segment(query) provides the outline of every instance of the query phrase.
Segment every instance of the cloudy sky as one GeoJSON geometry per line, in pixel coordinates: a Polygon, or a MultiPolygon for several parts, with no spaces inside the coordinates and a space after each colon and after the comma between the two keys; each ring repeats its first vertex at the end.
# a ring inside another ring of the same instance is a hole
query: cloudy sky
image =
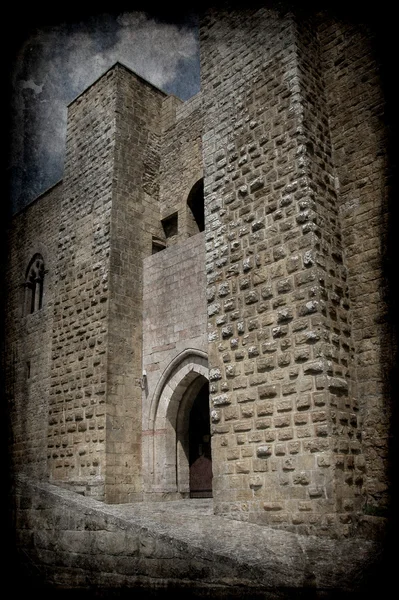
{"type": "Polygon", "coordinates": [[[60,22],[37,28],[29,33],[19,46],[12,72],[11,130],[12,136],[12,146],[9,155],[9,170],[13,211],[17,211],[62,178],[64,154],[67,105],[118,60],[158,87],[185,100],[199,91],[199,52],[196,17],[192,14],[186,14],[176,22],[137,11],[120,13],[116,15],[102,14],[71,22],[60,22]]]}

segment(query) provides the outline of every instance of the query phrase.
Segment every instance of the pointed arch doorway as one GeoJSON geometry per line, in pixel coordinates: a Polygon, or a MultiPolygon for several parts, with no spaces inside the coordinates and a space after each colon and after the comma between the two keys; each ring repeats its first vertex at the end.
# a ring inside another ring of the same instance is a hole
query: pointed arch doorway
{"type": "Polygon", "coordinates": [[[164,498],[212,497],[212,467],[210,422],[208,369],[206,353],[189,349],[176,357],[165,371],[154,394],[149,414],[149,429],[144,431],[144,472],[147,491],[151,494],[159,495],[164,498]]]}

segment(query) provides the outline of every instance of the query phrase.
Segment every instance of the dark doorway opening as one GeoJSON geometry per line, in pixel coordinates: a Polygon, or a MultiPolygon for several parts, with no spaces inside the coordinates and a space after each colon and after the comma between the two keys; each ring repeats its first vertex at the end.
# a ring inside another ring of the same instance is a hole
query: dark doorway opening
{"type": "Polygon", "coordinates": [[[199,232],[204,231],[205,227],[204,204],[204,183],[202,178],[193,186],[189,194],[187,201],[188,206],[190,209],[196,223],[199,232]]]}
{"type": "Polygon", "coordinates": [[[211,446],[210,423],[209,400],[209,383],[206,381],[200,390],[195,400],[191,409],[189,423],[189,457],[190,479],[190,498],[206,498],[212,497],[212,465],[211,446]]]}

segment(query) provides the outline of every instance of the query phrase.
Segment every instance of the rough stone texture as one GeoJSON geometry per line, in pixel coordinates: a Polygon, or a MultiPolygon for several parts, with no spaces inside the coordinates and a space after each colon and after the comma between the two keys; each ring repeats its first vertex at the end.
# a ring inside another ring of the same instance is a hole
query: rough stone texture
{"type": "Polygon", "coordinates": [[[100,498],[104,497],[107,350],[109,287],[110,222],[111,218],[113,159],[115,148],[115,103],[118,69],[109,72],[69,106],[65,168],[56,260],[54,272],[54,311],[48,427],[48,469],[50,479],[75,485],[76,489],[100,498]]]}
{"type": "Polygon", "coordinates": [[[391,415],[386,386],[392,359],[389,341],[391,324],[387,320],[387,284],[384,273],[384,263],[386,259],[388,222],[388,191],[387,136],[383,126],[384,100],[380,83],[380,73],[376,64],[374,31],[369,26],[355,27],[347,23],[327,20],[319,25],[320,38],[323,42],[323,66],[329,112],[333,157],[337,182],[338,207],[347,269],[347,277],[351,306],[351,324],[353,352],[349,366],[352,382],[351,394],[358,400],[361,420],[364,481],[364,497],[369,505],[381,511],[386,507],[389,499],[387,465],[388,438],[391,415]]]}
{"type": "MultiPolygon", "coordinates": [[[[201,94],[198,94],[186,102],[177,104],[174,121],[169,122],[169,126],[164,132],[160,178],[160,206],[162,219],[178,211],[178,234],[166,241],[168,246],[182,241],[198,233],[199,229],[187,204],[187,198],[194,184],[203,177],[202,154],[202,117],[201,94]]],[[[166,105],[167,98],[164,102],[163,109],[166,105]]]]}
{"type": "Polygon", "coordinates": [[[161,92],[119,64],[114,66],[69,106],[65,180],[15,217],[10,228],[5,362],[12,429],[11,449],[15,468],[92,498],[75,497],[69,490],[44,491],[51,522],[36,504],[36,488],[27,486],[18,509],[20,544],[29,547],[51,581],[82,583],[90,569],[92,551],[97,555],[95,582],[112,569],[116,584],[181,580],[182,586],[202,577],[208,585],[280,586],[285,577],[290,587],[332,589],[340,576],[348,590],[376,546],[332,538],[340,536],[375,536],[380,516],[389,504],[391,393],[387,380],[395,349],[389,328],[385,271],[389,184],[383,97],[372,30],[321,14],[299,14],[277,8],[205,11],[201,25],[202,91],[186,104],[161,92]],[[197,526],[175,517],[146,503],[150,500],[181,499],[189,496],[188,457],[189,417],[196,395],[207,380],[210,391],[214,516],[208,515],[197,526]],[[25,287],[29,261],[38,252],[45,266],[43,307],[26,316],[25,287]],[[124,520],[127,514],[161,520],[154,534],[141,540],[124,520]],[[187,202],[203,176],[205,197],[205,233],[200,228],[187,202]],[[69,499],[71,525],[63,525],[58,554],[54,531],[69,499]],[[112,518],[97,535],[91,533],[90,511],[112,518]],[[97,503],[138,503],[125,511],[97,503]],[[227,556],[218,574],[212,561],[227,556]],[[84,507],[84,517],[75,524],[75,511],[84,507]]]}
{"type": "Polygon", "coordinates": [[[159,377],[169,364],[185,349],[190,347],[207,352],[206,325],[206,307],[204,261],[204,234],[199,233],[175,248],[170,248],[159,254],[144,259],[143,320],[143,344],[144,348],[143,367],[147,373],[147,393],[151,394],[156,386],[159,377]]]}
{"type": "MultiPolygon", "coordinates": [[[[380,565],[382,550],[381,543],[360,538],[342,541],[303,536],[219,517],[212,514],[211,500],[194,500],[189,502],[141,503],[130,505],[105,505],[91,498],[86,498],[47,484],[33,484],[27,479],[17,482],[15,511],[17,543],[21,559],[20,580],[26,572],[29,585],[61,588],[87,588],[105,590],[127,588],[152,590],[152,595],[166,587],[200,593],[220,597],[244,597],[285,598],[314,596],[330,598],[340,594],[364,593],[373,581],[374,569],[380,565]]],[[[384,590],[384,583],[380,581],[380,590],[384,590]]]]}
{"type": "MultiPolygon", "coordinates": [[[[365,272],[373,267],[350,222],[342,224],[340,181],[348,164],[344,148],[352,149],[360,172],[351,171],[356,190],[362,170],[376,182],[370,193],[377,211],[382,209],[383,158],[374,155],[377,145],[380,153],[382,130],[377,128],[378,137],[371,148],[367,128],[357,110],[357,96],[368,117],[370,98],[360,88],[344,94],[355,74],[361,84],[377,70],[361,32],[349,29],[344,36],[321,16],[319,21],[267,9],[234,12],[210,11],[203,23],[201,43],[204,122],[204,168],[206,211],[207,284],[209,304],[209,369],[220,374],[210,385],[213,406],[220,406],[220,419],[213,429],[214,483],[215,509],[221,514],[275,525],[291,523],[298,528],[330,529],[334,522],[341,531],[348,531],[354,513],[364,505],[366,493],[363,489],[365,461],[372,461],[369,488],[382,493],[386,488],[387,447],[386,392],[377,384],[370,387],[360,368],[365,360],[359,344],[356,331],[356,311],[351,314],[351,300],[363,308],[358,282],[363,277],[350,253],[361,254],[365,272]],[[362,454],[360,421],[370,422],[378,405],[381,437],[372,441],[371,429],[365,431],[368,460],[362,454]],[[386,448],[375,463],[372,458],[378,443],[386,448]],[[349,235],[355,250],[342,254],[349,235]],[[369,386],[366,398],[355,383],[361,377],[361,391],[369,386]],[[347,136],[352,117],[356,133],[347,136]],[[344,150],[336,155],[340,140],[344,150]],[[355,71],[361,62],[362,74],[355,71]]],[[[362,332],[363,337],[378,336],[373,355],[379,369],[384,358],[379,345],[383,343],[382,331],[374,326],[374,333],[362,332]]],[[[377,307],[368,290],[363,299],[369,306],[366,318],[379,322],[382,307],[377,307]]],[[[382,105],[378,90],[371,102],[375,123],[382,105]]],[[[374,266],[375,286],[380,291],[381,270],[374,266]]],[[[370,370],[368,376],[375,382],[379,375],[370,370]]],[[[375,221],[376,233],[384,221],[375,221]]],[[[379,254],[375,242],[372,252],[379,254]]]]}
{"type": "Polygon", "coordinates": [[[56,265],[58,225],[61,199],[61,186],[58,184],[23,210],[15,221],[8,240],[8,247],[6,279],[9,284],[5,307],[7,316],[5,327],[6,353],[4,358],[5,374],[7,382],[6,397],[8,404],[12,435],[10,442],[11,456],[15,468],[39,478],[45,477],[47,469],[47,420],[50,384],[52,326],[53,322],[54,272],[56,265]],[[35,254],[41,254],[45,266],[43,304],[41,309],[31,313],[29,305],[26,301],[27,289],[25,285],[28,265],[35,254]]]}
{"type": "Polygon", "coordinates": [[[161,106],[164,94],[123,68],[118,68],[117,104],[115,109],[116,127],[112,196],[110,270],[110,300],[108,318],[108,345],[106,453],[106,499],[110,502],[123,502],[140,499],[142,492],[141,456],[141,389],[138,383],[142,369],[142,338],[143,258],[151,253],[152,236],[159,227],[158,201],[161,127],[160,116],[161,106]]]}

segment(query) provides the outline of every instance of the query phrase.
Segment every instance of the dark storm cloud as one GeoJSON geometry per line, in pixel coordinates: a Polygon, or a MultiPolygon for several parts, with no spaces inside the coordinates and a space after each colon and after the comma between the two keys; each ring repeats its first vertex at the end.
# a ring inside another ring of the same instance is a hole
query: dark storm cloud
{"type": "Polygon", "coordinates": [[[18,210],[62,177],[66,127],[67,105],[118,60],[158,87],[183,99],[189,98],[199,90],[199,51],[194,18],[178,24],[159,21],[140,12],[120,14],[116,17],[105,15],[76,24],[64,24],[38,31],[26,40],[19,54],[13,74],[13,104],[12,125],[13,139],[10,163],[12,204],[14,210],[18,210]]]}

